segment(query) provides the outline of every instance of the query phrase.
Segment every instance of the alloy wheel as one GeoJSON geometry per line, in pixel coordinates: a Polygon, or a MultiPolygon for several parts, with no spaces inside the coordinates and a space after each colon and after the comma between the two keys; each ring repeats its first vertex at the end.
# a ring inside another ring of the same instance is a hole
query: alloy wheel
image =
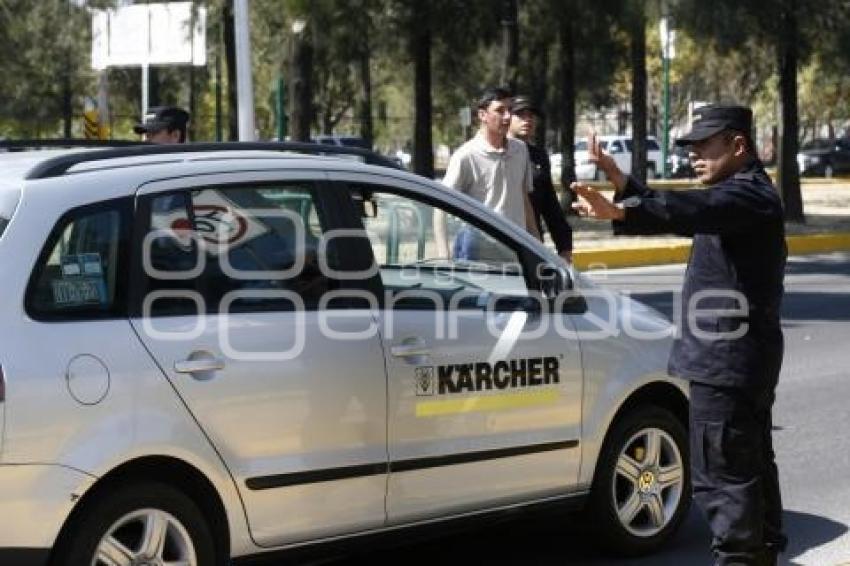
{"type": "Polygon", "coordinates": [[[619,521],[628,532],[637,537],[652,537],[665,528],[673,518],[682,497],[685,479],[684,463],[681,451],[671,435],[659,428],[645,428],[632,435],[618,455],[611,488],[614,506],[619,521]]]}

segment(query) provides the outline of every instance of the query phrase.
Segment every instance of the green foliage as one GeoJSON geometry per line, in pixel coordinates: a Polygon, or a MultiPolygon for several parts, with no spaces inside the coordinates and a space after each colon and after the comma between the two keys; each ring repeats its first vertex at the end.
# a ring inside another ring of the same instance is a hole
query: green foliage
{"type": "MultiPolygon", "coordinates": [[[[377,148],[387,151],[410,145],[413,126],[413,76],[410,43],[411,31],[423,23],[412,19],[413,0],[251,0],[252,52],[256,123],[262,139],[276,135],[275,89],[280,76],[288,80],[293,21],[306,18],[313,32],[314,132],[360,133],[358,105],[363,93],[361,60],[368,56],[371,79],[371,104],[377,148]]],[[[524,0],[519,3],[519,90],[536,94],[547,111],[550,129],[558,129],[560,85],[558,58],[558,29],[567,25],[575,47],[575,93],[578,114],[628,102],[631,91],[627,27],[637,9],[647,10],[647,63],[650,106],[661,106],[661,65],[658,37],[658,3],[633,0],[524,0]]],[[[90,68],[90,13],[75,0],[0,0],[0,68],[7,79],[0,84],[0,136],[61,136],[66,85],[70,86],[74,134],[80,135],[80,120],[86,97],[96,97],[96,75],[90,68]]],[[[685,118],[689,100],[732,100],[755,106],[759,124],[775,124],[777,10],[785,0],[718,1],[680,0],[676,3],[677,55],[671,67],[671,101],[674,123],[685,118]]],[[[500,2],[489,0],[433,0],[428,3],[433,32],[432,63],[433,133],[435,143],[457,146],[468,134],[460,125],[458,110],[470,104],[482,87],[498,82],[502,58],[500,2]]],[[[812,124],[841,123],[850,117],[850,5],[844,0],[796,0],[800,26],[800,116],[804,130],[812,124]]],[[[226,83],[222,36],[222,11],[229,0],[195,0],[207,8],[208,67],[190,72],[186,66],[155,68],[151,100],[189,106],[190,76],[194,74],[195,140],[214,139],[215,62],[221,58],[223,79],[226,83]]],[[[109,85],[113,135],[133,139],[131,127],[139,115],[141,78],[139,68],[110,69],[109,85]]],[[[111,6],[111,0],[100,0],[87,6],[111,6]]]]}

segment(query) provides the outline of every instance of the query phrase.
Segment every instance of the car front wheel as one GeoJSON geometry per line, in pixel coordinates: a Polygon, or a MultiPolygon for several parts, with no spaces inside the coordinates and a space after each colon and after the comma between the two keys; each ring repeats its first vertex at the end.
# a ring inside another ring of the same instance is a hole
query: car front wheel
{"type": "Polygon", "coordinates": [[[654,551],[672,537],[686,515],[690,501],[690,477],[688,465],[687,436],[684,426],[671,412],[658,407],[644,407],[628,414],[617,422],[601,453],[588,510],[592,517],[591,525],[604,548],[621,555],[632,556],[644,554],[654,551]]]}
{"type": "Polygon", "coordinates": [[[177,565],[186,566],[217,566],[224,563],[222,557],[217,557],[210,529],[202,513],[192,500],[179,491],[165,484],[146,483],[123,486],[115,490],[104,491],[88,504],[76,518],[55,551],[52,564],[59,566],[177,565]]]}

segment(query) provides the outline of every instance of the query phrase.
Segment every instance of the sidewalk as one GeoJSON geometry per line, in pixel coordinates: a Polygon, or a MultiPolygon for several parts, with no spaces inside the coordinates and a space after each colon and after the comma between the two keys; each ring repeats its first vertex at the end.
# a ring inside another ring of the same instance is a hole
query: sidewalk
{"type": "MultiPolygon", "coordinates": [[[[606,267],[625,267],[686,262],[690,251],[690,238],[664,237],[638,237],[613,236],[610,222],[603,222],[569,216],[569,221],[574,231],[574,264],[581,270],[606,267]]],[[[802,187],[806,224],[785,224],[788,237],[789,255],[850,250],[850,179],[835,180],[805,180],[802,187]]]]}

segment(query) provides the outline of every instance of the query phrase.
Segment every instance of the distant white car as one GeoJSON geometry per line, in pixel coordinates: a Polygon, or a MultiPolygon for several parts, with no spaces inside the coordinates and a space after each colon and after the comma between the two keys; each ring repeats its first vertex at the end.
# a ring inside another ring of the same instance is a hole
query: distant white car
{"type": "MultiPolygon", "coordinates": [[[[601,148],[612,156],[620,169],[625,172],[630,172],[632,163],[632,140],[630,136],[614,135],[599,136],[601,148]]],[[[576,175],[578,179],[589,179],[600,180],[604,179],[604,173],[598,170],[595,164],[591,163],[588,158],[588,143],[587,138],[577,138],[574,148],[574,158],[576,166],[576,175]]],[[[662,161],[660,146],[655,138],[651,136],[647,138],[647,178],[655,178],[660,171],[660,165],[662,161]]]]}

